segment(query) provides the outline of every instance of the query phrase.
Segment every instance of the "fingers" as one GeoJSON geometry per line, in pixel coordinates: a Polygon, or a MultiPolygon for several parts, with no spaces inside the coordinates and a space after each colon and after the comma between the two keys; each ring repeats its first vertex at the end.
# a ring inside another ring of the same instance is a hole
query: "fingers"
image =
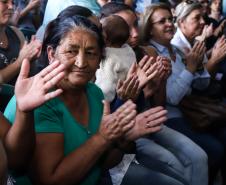
{"type": "Polygon", "coordinates": [[[127,105],[129,106],[123,110],[124,109],[117,110],[115,114],[118,121],[122,121],[123,119],[123,122],[129,122],[133,119],[135,118],[136,112],[135,107],[137,107],[133,104],[129,104],[131,105],[127,105]]]}
{"type": "Polygon", "coordinates": [[[131,110],[136,108],[136,105],[130,100],[127,101],[121,106],[116,110],[115,114],[118,116],[121,112],[125,112],[127,115],[131,110]]]}
{"type": "Polygon", "coordinates": [[[127,91],[126,91],[128,95],[129,98],[132,99],[133,99],[134,95],[136,95],[139,91],[139,82],[138,77],[136,81],[135,79],[135,82],[133,86],[127,91]]]}
{"type": "Polygon", "coordinates": [[[153,57],[149,57],[145,64],[140,68],[144,70],[144,72],[145,72],[149,69],[152,64],[154,60],[154,58],[153,57]]]}
{"type": "Polygon", "coordinates": [[[108,101],[104,100],[102,102],[104,106],[103,111],[103,116],[109,115],[111,113],[110,108],[110,103],[108,101]]]}
{"type": "Polygon", "coordinates": [[[116,89],[120,89],[122,87],[123,83],[119,78],[116,88],[116,89]]]}
{"type": "Polygon", "coordinates": [[[140,61],[138,64],[139,64],[140,68],[143,68],[146,63],[146,62],[148,59],[148,55],[145,55],[140,61]]]}
{"type": "Polygon", "coordinates": [[[18,80],[27,78],[29,74],[30,68],[30,61],[29,63],[28,59],[24,59],[22,63],[22,64],[18,78],[18,80]]]}
{"type": "Polygon", "coordinates": [[[56,76],[51,76],[53,77],[48,80],[49,81],[44,81],[44,86],[43,86],[46,92],[47,92],[52,88],[56,86],[56,84],[58,84],[63,78],[65,74],[64,72],[59,72],[61,73],[57,73],[56,76]]]}
{"type": "Polygon", "coordinates": [[[167,112],[166,110],[161,110],[161,111],[151,114],[147,117],[147,121],[150,122],[151,121],[160,119],[164,117],[165,119],[167,112]]]}
{"type": "Polygon", "coordinates": [[[151,108],[143,113],[145,117],[147,117],[152,114],[154,114],[162,110],[163,110],[165,109],[161,106],[156,106],[158,107],[151,108]]]}
{"type": "Polygon", "coordinates": [[[57,61],[55,61],[42,70],[39,74],[41,77],[44,77],[48,74],[55,68],[60,65],[60,62],[56,60],[57,61]]]}
{"type": "Polygon", "coordinates": [[[137,76],[133,76],[133,77],[129,83],[128,84],[125,91],[125,94],[128,95],[129,98],[131,94],[132,96],[131,92],[134,93],[132,92],[136,91],[139,85],[138,77],[137,76]]]}
{"type": "Polygon", "coordinates": [[[136,62],[135,61],[130,68],[127,74],[127,77],[132,76],[135,72],[136,74],[137,66],[136,62]]]}
{"type": "Polygon", "coordinates": [[[130,130],[134,127],[135,121],[133,120],[128,124],[127,124],[123,127],[122,128],[122,132],[125,133],[130,130]]]}
{"type": "Polygon", "coordinates": [[[60,95],[63,91],[62,89],[58,89],[54,91],[52,91],[50,92],[45,95],[45,101],[47,101],[60,95]]]}
{"type": "Polygon", "coordinates": [[[65,67],[63,64],[57,63],[52,66],[52,64],[49,65],[44,73],[47,72],[49,73],[46,73],[43,77],[43,73],[39,75],[43,78],[43,79],[46,83],[47,82],[52,79],[60,73],[64,71],[65,67]]]}
{"type": "Polygon", "coordinates": [[[147,127],[145,131],[145,134],[149,134],[157,132],[161,130],[162,129],[162,125],[154,127],[147,127]]]}

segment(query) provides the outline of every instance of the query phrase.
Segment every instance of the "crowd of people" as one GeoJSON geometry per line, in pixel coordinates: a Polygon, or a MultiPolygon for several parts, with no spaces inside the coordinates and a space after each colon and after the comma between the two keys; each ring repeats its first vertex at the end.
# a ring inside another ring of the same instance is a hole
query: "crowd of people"
{"type": "Polygon", "coordinates": [[[226,185],[226,37],[226,21],[221,0],[171,0],[167,1],[153,0],[74,0],[67,1],[57,0],[0,0],[0,185],[138,185],[214,185],[217,179],[221,185],[226,185]],[[220,111],[211,111],[209,104],[220,107],[220,111]],[[204,108],[200,105],[205,97],[204,108]],[[200,119],[207,112],[204,119],[200,119]],[[189,109],[184,105],[190,105],[189,109]]]}

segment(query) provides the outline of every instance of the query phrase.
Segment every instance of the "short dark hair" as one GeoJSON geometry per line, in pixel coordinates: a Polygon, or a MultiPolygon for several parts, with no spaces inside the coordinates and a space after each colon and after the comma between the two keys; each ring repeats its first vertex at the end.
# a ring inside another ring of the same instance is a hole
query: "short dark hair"
{"type": "Polygon", "coordinates": [[[129,6],[123,3],[111,2],[106,4],[101,8],[100,12],[100,16],[101,18],[106,17],[110,15],[115,14],[119,12],[128,10],[135,13],[133,9],[129,6]]]}
{"type": "Polygon", "coordinates": [[[102,19],[101,18],[102,28],[105,33],[107,38],[106,38],[108,42],[112,45],[120,45],[120,46],[127,42],[128,38],[129,40],[130,33],[129,26],[124,19],[119,16],[115,15],[111,15],[107,17],[106,17],[102,19]]]}

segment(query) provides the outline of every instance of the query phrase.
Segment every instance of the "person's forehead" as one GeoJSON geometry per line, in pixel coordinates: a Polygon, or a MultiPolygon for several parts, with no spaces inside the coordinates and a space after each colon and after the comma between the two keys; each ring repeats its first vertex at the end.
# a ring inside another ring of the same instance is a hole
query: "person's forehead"
{"type": "Polygon", "coordinates": [[[79,28],[81,29],[75,29],[70,31],[66,34],[64,38],[62,38],[61,43],[69,44],[72,45],[76,43],[85,43],[91,45],[89,44],[96,45],[97,41],[97,39],[95,35],[90,31],[85,29],[79,28]]]}
{"type": "Polygon", "coordinates": [[[134,23],[135,22],[137,21],[137,17],[136,17],[135,13],[130,10],[123,10],[125,11],[121,11],[114,14],[117,15],[123,18],[127,23],[128,24],[130,25],[128,26],[132,26],[134,23]]]}

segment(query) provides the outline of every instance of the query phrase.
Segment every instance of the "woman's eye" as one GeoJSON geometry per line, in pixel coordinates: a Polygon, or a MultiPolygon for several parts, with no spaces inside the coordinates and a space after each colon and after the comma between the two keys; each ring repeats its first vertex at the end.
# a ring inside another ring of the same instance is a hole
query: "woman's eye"
{"type": "Polygon", "coordinates": [[[76,54],[78,52],[75,50],[68,50],[67,53],[70,54],[76,54]]]}
{"type": "Polygon", "coordinates": [[[92,56],[96,56],[96,53],[92,52],[86,52],[87,55],[92,56]]]}

